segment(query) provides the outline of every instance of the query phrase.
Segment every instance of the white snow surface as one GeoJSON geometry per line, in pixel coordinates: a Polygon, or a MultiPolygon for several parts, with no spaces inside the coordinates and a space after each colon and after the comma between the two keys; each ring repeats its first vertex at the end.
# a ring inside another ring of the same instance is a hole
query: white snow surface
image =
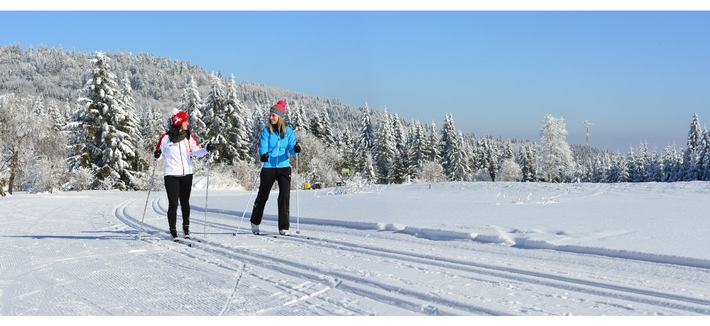
{"type": "Polygon", "coordinates": [[[370,193],[338,194],[337,189],[291,191],[291,236],[278,236],[276,225],[276,190],[270,195],[260,237],[250,234],[249,219],[254,193],[240,189],[221,189],[217,183],[206,188],[205,179],[196,178],[191,200],[193,240],[176,243],[169,240],[166,215],[167,201],[165,191],[90,191],[43,194],[18,193],[0,199],[0,314],[3,324],[21,316],[272,316],[671,316],[700,317],[703,323],[710,314],[710,182],[612,184],[482,183],[422,183],[371,187],[370,193]]]}

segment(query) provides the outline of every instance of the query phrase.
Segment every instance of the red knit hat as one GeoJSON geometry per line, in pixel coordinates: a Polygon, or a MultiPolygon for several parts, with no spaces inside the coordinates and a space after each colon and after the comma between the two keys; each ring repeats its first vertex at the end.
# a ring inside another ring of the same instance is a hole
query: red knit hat
{"type": "Polygon", "coordinates": [[[174,127],[177,127],[181,126],[184,122],[189,120],[189,117],[186,112],[185,112],[181,110],[173,109],[173,115],[171,118],[171,122],[174,127]]]}
{"type": "Polygon", "coordinates": [[[271,113],[276,114],[282,118],[285,118],[286,112],[286,102],[283,100],[279,100],[276,104],[271,107],[270,112],[271,113]]]}

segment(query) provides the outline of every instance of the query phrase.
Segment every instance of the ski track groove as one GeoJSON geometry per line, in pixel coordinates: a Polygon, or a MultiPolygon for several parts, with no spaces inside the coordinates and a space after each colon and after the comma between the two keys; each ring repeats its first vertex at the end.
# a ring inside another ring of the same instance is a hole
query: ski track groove
{"type": "MultiPolygon", "coordinates": [[[[341,279],[346,279],[361,286],[345,285],[339,280],[334,288],[364,296],[377,301],[402,308],[417,313],[422,313],[423,307],[427,308],[432,303],[444,304],[447,308],[436,308],[424,313],[438,315],[480,314],[485,315],[509,315],[509,313],[491,310],[486,308],[472,306],[466,303],[435,297],[429,294],[406,290],[385,284],[364,279],[341,273],[335,273],[327,270],[317,269],[312,266],[300,264],[284,259],[277,259],[273,257],[214,242],[204,239],[200,242],[182,239],[180,240],[193,244],[192,248],[197,249],[231,259],[238,259],[245,263],[247,263],[274,271],[278,271],[291,276],[296,275],[313,282],[331,286],[320,275],[335,275],[341,279]],[[374,288],[376,290],[366,290],[363,286],[374,288]],[[413,298],[416,302],[412,302],[406,298],[413,298]],[[447,307],[456,307],[453,311],[447,307]]],[[[148,225],[141,225],[140,221],[129,214],[128,208],[135,199],[128,199],[114,209],[114,215],[122,222],[132,228],[137,229],[149,227],[154,230],[160,230],[159,228],[148,225]]],[[[154,199],[153,204],[156,213],[165,212],[158,203],[159,199],[154,199]]]]}
{"type": "Polygon", "coordinates": [[[526,283],[558,288],[566,290],[613,298],[641,303],[673,308],[706,315],[710,313],[710,300],[682,296],[661,292],[628,287],[555,275],[544,273],[480,263],[420,255],[379,247],[369,247],[341,241],[310,237],[310,240],[298,237],[284,237],[287,239],[297,241],[320,241],[318,246],[328,246],[339,250],[347,246],[347,250],[372,255],[396,259],[404,259],[413,262],[453,269],[461,271],[515,280],[526,283]],[[699,308],[661,301],[653,298],[666,299],[687,303],[708,306],[708,308],[699,308]],[[633,295],[648,297],[653,299],[640,298],[633,295]]]}
{"type": "Polygon", "coordinates": [[[246,264],[242,264],[242,268],[238,273],[238,274],[236,278],[235,286],[233,287],[232,291],[220,312],[219,312],[218,316],[223,316],[224,314],[228,309],[231,303],[235,298],[239,284],[245,272],[246,272],[247,266],[246,264]]]}
{"type": "MultiPolygon", "coordinates": [[[[334,250],[353,252],[376,257],[393,259],[415,264],[421,264],[460,271],[468,274],[481,275],[503,279],[507,281],[514,280],[524,283],[634,302],[706,315],[710,315],[710,300],[672,294],[659,291],[643,289],[520,269],[449,258],[435,257],[387,248],[375,247],[339,240],[328,239],[310,236],[294,235],[290,236],[278,236],[279,239],[304,243],[308,246],[328,247],[334,250]]],[[[188,241],[194,243],[193,248],[208,253],[230,259],[239,259],[243,265],[236,282],[231,294],[219,314],[226,312],[236,292],[247,263],[267,269],[302,278],[326,286],[312,294],[305,293],[284,305],[289,305],[322,294],[335,288],[417,313],[432,315],[450,315],[471,314],[494,315],[510,315],[509,312],[496,311],[462,302],[438,297],[431,294],[408,290],[344,273],[335,272],[261,254],[241,248],[204,239],[200,242],[188,241]],[[323,279],[323,275],[333,276],[338,281],[334,284],[323,279]],[[440,309],[433,306],[438,304],[445,307],[440,309]]],[[[151,229],[150,234],[165,232],[163,228],[152,226],[130,215],[129,208],[135,199],[128,199],[114,208],[114,216],[128,227],[139,230],[151,229]]],[[[241,228],[231,225],[194,219],[190,222],[225,230],[225,234],[235,234],[241,228]]],[[[152,199],[151,204],[153,212],[164,215],[166,211],[160,203],[160,199],[152,199]]],[[[241,218],[239,213],[220,210],[214,210],[214,214],[221,214],[241,218]]],[[[262,313],[279,307],[263,308],[262,313]]],[[[186,255],[195,258],[201,258],[194,255],[186,255]]],[[[262,239],[273,239],[269,236],[262,239]]]]}

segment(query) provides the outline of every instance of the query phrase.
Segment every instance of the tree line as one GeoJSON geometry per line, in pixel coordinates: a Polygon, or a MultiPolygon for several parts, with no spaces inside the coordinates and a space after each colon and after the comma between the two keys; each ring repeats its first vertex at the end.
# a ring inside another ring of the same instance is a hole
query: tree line
{"type": "Polygon", "coordinates": [[[296,167],[302,182],[320,182],[329,187],[344,182],[389,183],[455,181],[588,182],[666,182],[710,179],[710,141],[707,130],[702,129],[697,114],[692,116],[686,148],[666,147],[661,155],[643,143],[625,153],[613,153],[587,146],[567,144],[564,119],[548,116],[542,118],[540,142],[511,140],[463,133],[455,128],[453,115],[446,113],[440,129],[434,122],[406,121],[384,110],[374,110],[367,107],[351,108],[339,102],[261,85],[237,81],[186,63],[144,54],[116,53],[77,53],[43,47],[24,50],[15,45],[0,47],[0,189],[38,191],[98,189],[141,190],[150,187],[155,166],[151,158],[153,147],[167,126],[167,114],[174,106],[190,114],[192,132],[205,142],[216,144],[219,149],[208,161],[202,162],[225,183],[234,186],[252,187],[258,166],[256,155],[257,137],[265,122],[268,109],[278,98],[288,101],[287,120],[295,130],[304,149],[296,167]]]}

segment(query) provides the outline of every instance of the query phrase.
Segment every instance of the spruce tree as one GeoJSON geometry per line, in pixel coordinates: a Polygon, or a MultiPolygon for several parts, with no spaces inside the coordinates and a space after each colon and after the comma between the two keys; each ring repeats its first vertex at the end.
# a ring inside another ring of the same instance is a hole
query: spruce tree
{"type": "Polygon", "coordinates": [[[185,111],[189,115],[190,121],[189,125],[191,133],[202,136],[207,135],[207,127],[202,110],[204,104],[196,82],[193,76],[190,77],[185,86],[178,105],[178,109],[185,111]]]}
{"type": "Polygon", "coordinates": [[[687,146],[684,152],[683,163],[683,180],[688,181],[701,180],[702,176],[699,170],[699,160],[703,148],[702,144],[703,138],[702,131],[697,113],[694,113],[688,134],[687,141],[687,146]]]}
{"type": "MultiPolygon", "coordinates": [[[[230,106],[228,109],[226,99],[224,95],[224,87],[220,76],[213,74],[211,88],[204,103],[202,111],[207,130],[205,135],[196,134],[199,140],[202,136],[201,142],[214,144],[219,148],[225,148],[228,142],[224,135],[225,131],[231,128],[226,117],[232,114],[226,110],[234,110],[230,106]]],[[[214,160],[219,163],[226,162],[225,157],[220,153],[217,155],[213,156],[214,160]]]]}
{"type": "Polygon", "coordinates": [[[360,127],[358,137],[356,141],[357,162],[356,165],[357,172],[362,174],[368,181],[372,181],[375,176],[372,159],[374,149],[375,133],[374,128],[371,122],[370,111],[366,104],[363,110],[363,116],[360,127]]]}
{"type": "Polygon", "coordinates": [[[389,121],[387,113],[385,111],[385,122],[380,125],[379,132],[376,139],[374,157],[378,180],[378,183],[386,184],[391,182],[390,178],[390,171],[392,168],[395,157],[395,142],[393,136],[392,125],[389,121]]]}
{"type": "Polygon", "coordinates": [[[226,157],[229,164],[234,159],[251,162],[251,158],[249,153],[252,140],[250,136],[252,133],[251,114],[246,108],[240,99],[236,83],[232,74],[228,82],[226,102],[227,109],[225,111],[227,124],[229,127],[225,132],[228,146],[227,146],[229,155],[226,157]]]}
{"type": "Polygon", "coordinates": [[[289,123],[296,133],[298,133],[301,131],[309,131],[309,125],[307,121],[303,107],[298,101],[294,101],[293,109],[287,111],[289,116],[289,123]]]}
{"type": "Polygon", "coordinates": [[[136,146],[132,133],[135,128],[137,120],[133,111],[128,109],[120,93],[115,74],[111,71],[110,58],[100,52],[92,60],[94,66],[89,73],[84,89],[84,96],[78,100],[83,105],[74,112],[72,125],[74,134],[71,145],[70,168],[75,169],[82,167],[90,170],[96,180],[91,187],[95,189],[114,189],[125,190],[134,188],[134,178],[138,177],[139,173],[136,166],[136,146]]]}

